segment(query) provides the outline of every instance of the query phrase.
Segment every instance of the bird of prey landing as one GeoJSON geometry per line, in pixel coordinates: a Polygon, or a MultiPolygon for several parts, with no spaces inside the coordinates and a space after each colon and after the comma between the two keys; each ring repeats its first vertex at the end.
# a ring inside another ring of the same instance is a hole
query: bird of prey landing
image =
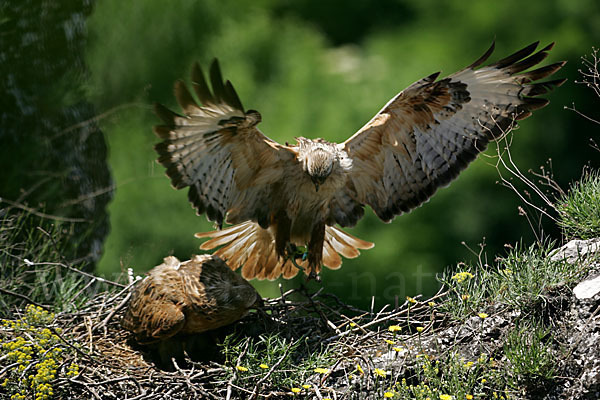
{"type": "Polygon", "coordinates": [[[204,213],[221,228],[225,222],[234,226],[195,236],[211,238],[200,247],[206,250],[222,246],[214,253],[227,261],[232,269],[242,268],[242,277],[263,279],[290,278],[296,275],[300,266],[310,278],[319,274],[322,265],[335,270],[341,266],[341,256],[352,258],[359,255],[359,249],[370,249],[373,244],[349,235],[337,227],[353,227],[363,215],[366,204],[385,222],[420,205],[432,196],[437,188],[447,185],[493,140],[500,137],[513,127],[515,121],[531,116],[531,112],[546,105],[549,101],[537,97],[564,83],[564,79],[536,82],[553,74],[565,64],[560,62],[524,72],[545,59],[553,43],[536,52],[537,42],[493,64],[480,67],[493,51],[494,45],[474,63],[449,77],[438,80],[438,72],[414,83],[390,100],[366,125],[340,145],[321,139],[298,137],[295,145],[281,145],[270,139],[257,128],[262,116],[255,110],[245,111],[231,83],[224,82],[216,59],[211,66],[209,77],[211,90],[199,66],[195,65],[192,72],[192,86],[200,104],[181,81],[175,83],[175,95],[184,113],[180,115],[156,104],[156,112],[165,124],[154,127],[155,132],[162,140],[155,148],[175,189],[189,187],[188,198],[199,214],[204,213]],[[307,255],[296,249],[306,245],[307,255]]]}

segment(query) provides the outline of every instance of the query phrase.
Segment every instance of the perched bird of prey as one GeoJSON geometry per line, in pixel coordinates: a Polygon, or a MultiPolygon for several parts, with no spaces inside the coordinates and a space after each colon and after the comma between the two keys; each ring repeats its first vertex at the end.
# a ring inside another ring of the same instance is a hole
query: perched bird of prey
{"type": "Polygon", "coordinates": [[[211,90],[199,66],[195,64],[192,74],[192,84],[198,103],[181,80],[175,84],[175,95],[185,114],[180,115],[156,104],[156,112],[165,123],[155,127],[155,132],[162,140],[155,148],[175,189],[189,188],[188,197],[199,214],[203,213],[221,229],[224,222],[233,226],[195,236],[212,238],[201,245],[202,250],[222,246],[215,253],[227,261],[232,269],[242,268],[244,278],[274,279],[280,276],[291,278],[297,274],[297,265],[312,277],[319,273],[322,265],[336,270],[342,263],[340,255],[349,258],[359,256],[359,249],[371,248],[373,244],[353,237],[336,226],[353,227],[361,217],[367,204],[384,223],[420,205],[432,196],[438,187],[445,186],[483,150],[489,141],[499,138],[513,127],[515,121],[531,116],[531,112],[546,105],[549,101],[537,97],[564,83],[564,79],[536,82],[553,74],[565,64],[560,62],[524,72],[545,59],[553,43],[536,52],[537,42],[491,65],[481,66],[493,51],[494,45],[473,64],[445,78],[437,80],[438,72],[414,83],[394,97],[363,127],[343,143],[337,144],[321,139],[298,137],[295,145],[281,145],[265,136],[257,127],[262,118],[258,111],[244,109],[231,83],[224,82],[217,61],[212,62],[209,77],[211,90]],[[307,254],[300,255],[297,249],[306,245],[307,254]]]}
{"type": "Polygon", "coordinates": [[[202,255],[195,256],[190,260],[183,262],[172,256],[164,258],[164,263],[154,267],[137,287],[121,322],[123,328],[133,332],[139,344],[149,344],[169,338],[179,333],[186,334],[205,332],[232,323],[246,315],[251,307],[261,304],[262,299],[253,287],[240,276],[232,271],[219,256],[202,255]]]}

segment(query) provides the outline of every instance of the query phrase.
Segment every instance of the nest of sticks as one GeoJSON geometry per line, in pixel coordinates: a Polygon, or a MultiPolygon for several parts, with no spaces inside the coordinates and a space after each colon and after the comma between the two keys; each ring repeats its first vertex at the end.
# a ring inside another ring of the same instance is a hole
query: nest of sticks
{"type": "MultiPolygon", "coordinates": [[[[240,380],[240,373],[233,364],[242,362],[250,342],[266,333],[275,333],[291,347],[302,341],[301,349],[294,348],[299,357],[327,348],[329,354],[334,354],[331,367],[306,379],[311,382],[313,398],[349,396],[352,372],[358,359],[366,370],[376,369],[374,358],[384,339],[390,336],[387,326],[402,325],[406,339],[416,335],[411,325],[429,328],[441,324],[443,316],[432,311],[426,302],[405,303],[394,307],[388,305],[380,310],[362,310],[346,304],[334,295],[325,293],[323,289],[311,293],[303,286],[283,293],[278,298],[264,299],[264,308],[254,311],[236,323],[207,334],[200,351],[205,357],[199,359],[186,350],[183,355],[165,359],[160,349],[139,346],[119,324],[136,282],[125,284],[105,280],[83,272],[95,283],[100,282],[113,288],[92,296],[77,312],[60,312],[46,326],[58,339],[56,346],[64,349],[54,384],[55,391],[73,398],[117,399],[274,398],[288,398],[291,393],[289,387],[283,386],[273,379],[284,357],[289,357],[288,350],[263,374],[255,379],[240,380]],[[246,347],[238,354],[236,362],[224,359],[220,346],[228,336],[246,340],[246,347]],[[77,375],[67,373],[68,365],[78,365],[77,375]],[[211,346],[213,351],[206,351],[206,346],[211,346]]],[[[17,335],[19,330],[4,329],[3,342],[11,342],[11,335],[17,335]]],[[[0,373],[0,378],[10,373],[6,366],[0,373]]],[[[441,297],[445,293],[438,293],[433,299],[441,297]]]]}

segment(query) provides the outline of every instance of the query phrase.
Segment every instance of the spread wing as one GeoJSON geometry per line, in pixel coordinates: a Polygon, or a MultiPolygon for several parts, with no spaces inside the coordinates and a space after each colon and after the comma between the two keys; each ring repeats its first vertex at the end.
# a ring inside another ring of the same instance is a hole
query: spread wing
{"type": "Polygon", "coordinates": [[[553,43],[534,54],[537,42],[492,65],[478,68],[492,53],[494,45],[472,65],[446,78],[436,81],[439,72],[414,83],[395,97],[365,126],[340,146],[346,151],[353,162],[353,171],[345,190],[339,192],[332,204],[332,219],[343,226],[353,226],[362,215],[362,206],[368,204],[380,218],[387,222],[397,215],[415,208],[431,197],[438,187],[447,185],[485,148],[490,140],[496,139],[513,127],[514,121],[528,117],[532,111],[545,106],[549,101],[535,97],[563,84],[565,79],[539,83],[535,81],[551,75],[563,66],[564,61],[521,73],[544,60],[553,43]]]}
{"type": "Polygon", "coordinates": [[[159,155],[158,161],[167,168],[167,174],[176,189],[189,187],[188,198],[199,214],[206,212],[208,219],[221,225],[226,217],[228,223],[236,223],[248,220],[258,221],[262,225],[268,225],[269,213],[268,207],[271,185],[282,178],[284,162],[295,158],[295,153],[288,147],[280,145],[262,134],[256,127],[261,118],[257,111],[250,110],[245,112],[237,94],[229,81],[224,82],[216,59],[210,67],[211,91],[198,64],[193,65],[192,86],[202,105],[198,104],[181,80],[176,82],[174,92],[184,114],[180,115],[159,104],[155,108],[157,114],[165,124],[154,127],[154,131],[162,141],[154,147],[159,155]]]}

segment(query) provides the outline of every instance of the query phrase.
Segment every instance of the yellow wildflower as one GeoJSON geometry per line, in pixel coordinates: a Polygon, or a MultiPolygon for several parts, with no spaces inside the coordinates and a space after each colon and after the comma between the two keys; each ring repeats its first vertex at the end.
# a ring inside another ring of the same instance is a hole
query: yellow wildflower
{"type": "Polygon", "coordinates": [[[451,395],[445,394],[440,394],[439,397],[440,400],[452,400],[453,397],[451,395]]]}
{"type": "Polygon", "coordinates": [[[400,326],[396,325],[392,325],[388,327],[388,330],[391,332],[397,332],[401,330],[402,328],[400,326]]]}
{"type": "Polygon", "coordinates": [[[314,369],[314,372],[322,374],[326,374],[330,372],[330,370],[329,369],[317,367],[317,368],[314,369]]]}
{"type": "Polygon", "coordinates": [[[422,331],[423,333],[424,328],[425,327],[416,327],[417,332],[421,333],[422,331]]]}
{"type": "Polygon", "coordinates": [[[267,364],[262,363],[258,366],[262,369],[267,369],[269,368],[267,364]]]}
{"type": "Polygon", "coordinates": [[[468,300],[470,297],[470,295],[468,294],[464,294],[461,296],[462,300],[468,300]]]}
{"type": "Polygon", "coordinates": [[[358,363],[356,367],[356,368],[358,372],[362,375],[364,375],[364,371],[360,365],[358,363]]]}
{"type": "Polygon", "coordinates": [[[404,349],[401,347],[394,347],[391,349],[397,352],[400,352],[404,349]]]}
{"type": "Polygon", "coordinates": [[[382,377],[386,377],[387,374],[385,370],[379,368],[375,368],[377,369],[374,369],[374,373],[379,376],[382,377]]]}
{"type": "Polygon", "coordinates": [[[291,390],[292,392],[296,394],[301,392],[301,389],[296,387],[292,387],[291,390]]]}
{"type": "Polygon", "coordinates": [[[416,304],[417,302],[417,300],[409,296],[407,296],[406,299],[409,303],[416,304]]]}
{"type": "Polygon", "coordinates": [[[310,389],[311,386],[309,384],[305,384],[301,386],[303,387],[302,388],[306,389],[310,389]]]}
{"type": "Polygon", "coordinates": [[[474,362],[470,361],[466,363],[463,365],[467,368],[471,368],[474,364],[474,362]]]}
{"type": "Polygon", "coordinates": [[[76,363],[71,363],[71,365],[69,365],[69,371],[67,372],[67,376],[74,376],[79,374],[79,365],[75,364],[76,363]]]}
{"type": "Polygon", "coordinates": [[[466,279],[470,279],[474,277],[474,276],[472,273],[468,272],[464,271],[466,272],[459,272],[452,276],[451,280],[452,279],[460,283],[466,280],[466,279]]]}
{"type": "Polygon", "coordinates": [[[471,400],[473,399],[473,395],[469,394],[468,394],[465,396],[466,400],[471,400]]]}
{"type": "Polygon", "coordinates": [[[238,365],[237,367],[236,365],[236,369],[239,371],[244,372],[248,371],[248,368],[238,365]]]}
{"type": "Polygon", "coordinates": [[[387,344],[392,345],[393,345],[397,342],[387,339],[384,340],[387,344]]]}
{"type": "Polygon", "coordinates": [[[429,301],[431,302],[428,302],[428,304],[431,308],[432,307],[436,306],[436,303],[433,301],[429,301]]]}
{"type": "Polygon", "coordinates": [[[481,312],[483,313],[479,313],[478,316],[482,319],[484,319],[488,317],[488,314],[481,312]]]}
{"type": "Polygon", "coordinates": [[[358,325],[356,323],[352,322],[350,322],[349,325],[351,327],[355,327],[358,325]]]}
{"type": "Polygon", "coordinates": [[[385,392],[384,394],[384,398],[392,398],[394,397],[394,393],[392,392],[385,392]]]}

